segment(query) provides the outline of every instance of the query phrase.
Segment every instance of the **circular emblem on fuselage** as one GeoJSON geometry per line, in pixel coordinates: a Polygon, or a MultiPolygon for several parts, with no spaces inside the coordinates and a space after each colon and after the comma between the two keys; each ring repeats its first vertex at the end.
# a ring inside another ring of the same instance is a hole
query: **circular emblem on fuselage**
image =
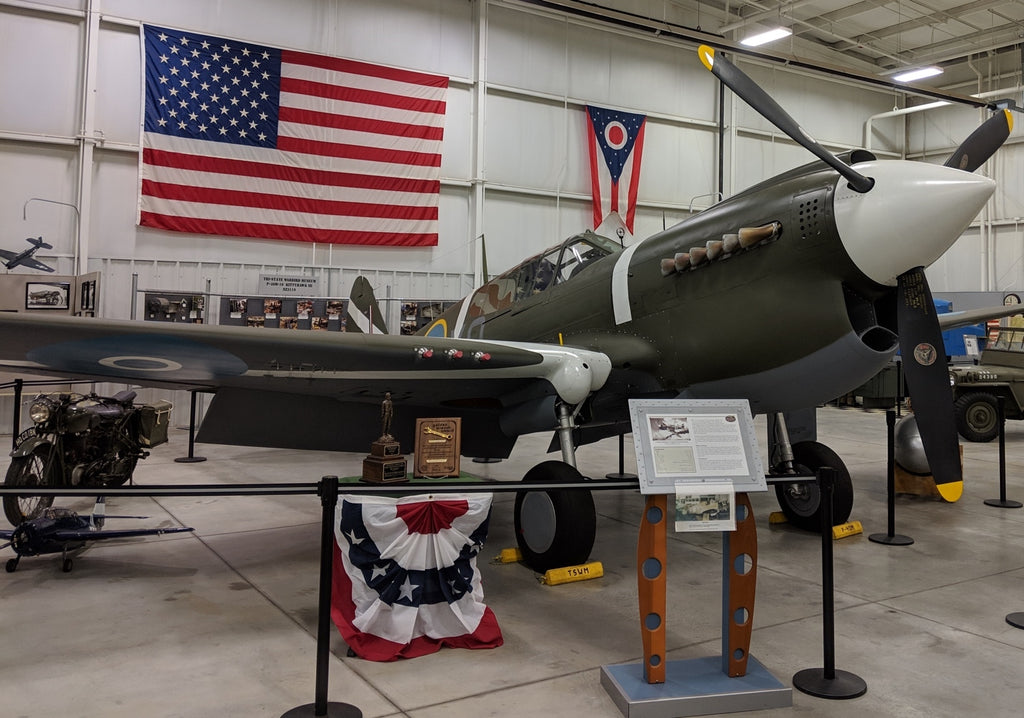
{"type": "Polygon", "coordinates": [[[914,350],[914,357],[917,362],[924,366],[929,366],[935,363],[938,354],[934,346],[929,343],[921,343],[916,346],[914,350]]]}

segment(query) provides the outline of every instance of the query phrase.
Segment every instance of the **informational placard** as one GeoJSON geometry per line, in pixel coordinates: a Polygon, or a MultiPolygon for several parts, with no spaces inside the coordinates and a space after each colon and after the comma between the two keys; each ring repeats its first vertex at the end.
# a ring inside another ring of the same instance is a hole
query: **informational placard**
{"type": "Polygon", "coordinates": [[[677,494],[677,484],[731,483],[735,491],[766,491],[767,485],[749,404],[746,400],[630,399],[629,403],[641,492],[645,494],[677,494]]]}
{"type": "Polygon", "coordinates": [[[299,275],[278,275],[260,274],[259,279],[259,294],[282,295],[316,296],[320,294],[320,281],[318,277],[299,275]]]}
{"type": "Polygon", "coordinates": [[[734,531],[736,526],[735,513],[735,491],[732,483],[700,483],[678,482],[676,486],[675,503],[675,531],[680,532],[717,531],[734,531]]]}
{"type": "Polygon", "coordinates": [[[967,356],[979,356],[979,350],[977,337],[972,335],[964,335],[963,339],[967,356]]]}

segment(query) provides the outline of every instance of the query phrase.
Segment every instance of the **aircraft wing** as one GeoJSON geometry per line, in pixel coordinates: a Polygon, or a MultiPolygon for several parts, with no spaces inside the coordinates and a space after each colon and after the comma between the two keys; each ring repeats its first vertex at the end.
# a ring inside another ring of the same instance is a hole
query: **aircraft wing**
{"type": "Polygon", "coordinates": [[[9,371],[81,377],[215,392],[198,438],[211,443],[364,451],[381,433],[380,408],[385,392],[391,392],[395,408],[395,435],[411,452],[416,417],[462,417],[464,454],[483,456],[506,456],[517,434],[535,430],[538,413],[549,412],[555,397],[576,405],[604,384],[612,364],[602,353],[552,345],[410,336],[189,325],[0,313],[0,365],[9,371]]]}
{"type": "Polygon", "coordinates": [[[13,259],[17,256],[17,253],[6,250],[0,249],[0,257],[4,260],[9,261],[13,259]]]}
{"type": "Polygon", "coordinates": [[[59,530],[46,538],[58,542],[69,542],[92,541],[121,538],[126,538],[195,531],[190,527],[176,527],[174,528],[107,530],[59,530]]]}
{"type": "Polygon", "coordinates": [[[42,271],[51,273],[55,271],[52,267],[42,262],[31,257],[26,257],[18,262],[18,266],[23,266],[42,271]]]}
{"type": "Polygon", "coordinates": [[[985,308],[959,311],[937,314],[941,329],[945,330],[973,325],[992,319],[1024,314],[1024,305],[1001,305],[985,308]]]}

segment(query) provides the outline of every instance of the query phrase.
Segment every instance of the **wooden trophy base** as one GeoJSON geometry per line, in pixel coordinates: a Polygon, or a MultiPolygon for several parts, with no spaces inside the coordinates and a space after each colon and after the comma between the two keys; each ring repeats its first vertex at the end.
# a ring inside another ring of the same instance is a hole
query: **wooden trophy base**
{"type": "Polygon", "coordinates": [[[407,472],[407,461],[400,451],[400,444],[389,437],[383,437],[371,443],[371,453],[363,459],[362,481],[373,483],[395,483],[408,481],[407,472]]]}

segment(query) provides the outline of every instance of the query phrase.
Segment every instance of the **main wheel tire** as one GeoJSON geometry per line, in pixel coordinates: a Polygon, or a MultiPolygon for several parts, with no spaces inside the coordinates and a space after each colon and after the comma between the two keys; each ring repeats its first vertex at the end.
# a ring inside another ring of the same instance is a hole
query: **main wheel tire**
{"type": "MultiPolygon", "coordinates": [[[[835,468],[835,476],[832,507],[833,511],[833,526],[846,523],[852,511],[853,501],[853,487],[849,472],[842,460],[832,449],[818,442],[809,441],[793,444],[794,463],[812,473],[824,466],[835,468]]],[[[790,483],[776,484],[775,488],[778,502],[789,523],[804,530],[821,532],[821,500],[819,488],[815,480],[790,483]]]]}
{"type": "MultiPolygon", "coordinates": [[[[591,492],[583,490],[518,491],[515,502],[514,523],[517,541],[525,563],[536,572],[544,572],[552,568],[582,564],[588,559],[596,537],[596,511],[591,492]]],[[[575,468],[561,461],[546,461],[532,468],[522,479],[525,483],[579,482],[583,477],[575,468]]]]}
{"type": "Polygon", "coordinates": [[[972,392],[961,396],[954,402],[954,413],[958,432],[968,441],[977,442],[991,442],[999,433],[998,406],[996,397],[986,392],[972,392]]]}
{"type": "MultiPolygon", "coordinates": [[[[53,485],[47,476],[47,459],[51,447],[37,446],[30,455],[13,458],[6,474],[4,483],[6,487],[44,487],[53,485]]],[[[5,516],[13,526],[17,526],[40,515],[42,511],[52,505],[54,497],[5,495],[2,502],[5,516]]]]}

